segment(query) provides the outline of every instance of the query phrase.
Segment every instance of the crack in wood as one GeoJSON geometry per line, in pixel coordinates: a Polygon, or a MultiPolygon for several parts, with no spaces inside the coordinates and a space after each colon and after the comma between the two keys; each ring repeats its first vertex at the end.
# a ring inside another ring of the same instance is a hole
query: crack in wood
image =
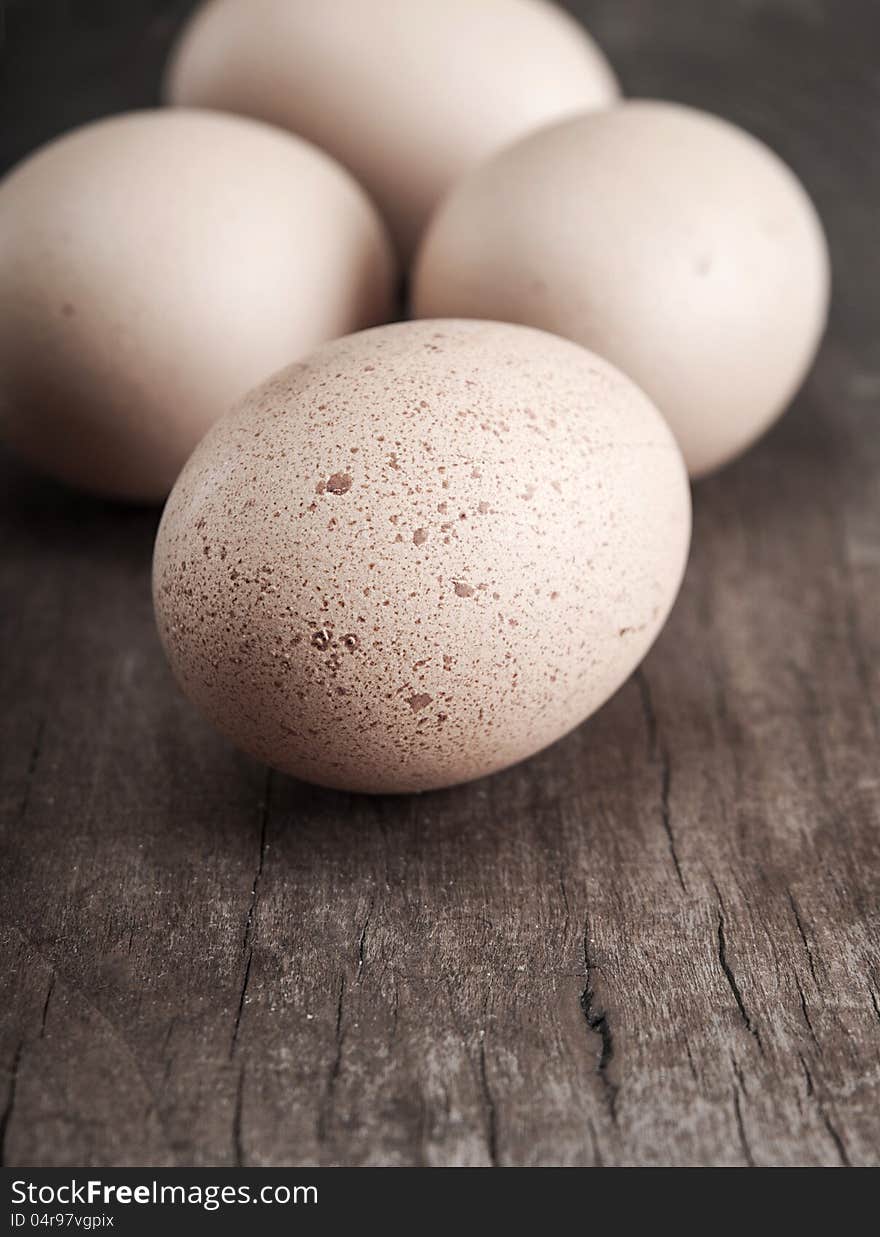
{"type": "Polygon", "coordinates": [[[246,915],[242,952],[246,952],[251,938],[256,907],[258,899],[259,887],[263,873],[267,848],[267,839],[271,802],[271,795],[273,772],[272,768],[267,768],[264,789],[264,793],[261,806],[259,848],[257,865],[252,885],[249,903],[246,915]]]}
{"type": "Polygon", "coordinates": [[[811,975],[817,988],[821,990],[820,984],[815,965],[812,949],[809,943],[798,908],[790,888],[786,887],[787,896],[806,954],[811,975]]]}
{"type": "Polygon", "coordinates": [[[480,1034],[479,1057],[479,1069],[480,1087],[486,1114],[486,1135],[487,1149],[491,1167],[499,1167],[498,1150],[498,1122],[496,1106],[492,1092],[488,1082],[487,1071],[485,1036],[485,1030],[481,1030],[480,1034]]]}
{"type": "Polygon", "coordinates": [[[617,1108],[618,1086],[610,1079],[609,1071],[614,1055],[614,1043],[611,1028],[605,1011],[596,1008],[592,977],[596,968],[591,959],[589,944],[589,922],[585,921],[583,940],[583,950],[585,985],[580,997],[580,1007],[590,1031],[598,1036],[600,1041],[596,1071],[601,1081],[612,1122],[617,1123],[617,1108]]]}
{"type": "Polygon", "coordinates": [[[687,893],[687,888],[677,851],[676,843],[671,821],[670,802],[671,776],[671,762],[667,748],[663,745],[660,752],[661,764],[661,821],[666,834],[671,857],[678,881],[683,892],[687,893]]]}
{"type": "Polygon", "coordinates": [[[389,1044],[392,1048],[397,1040],[399,1017],[399,1005],[400,1001],[399,990],[399,984],[396,973],[392,971],[392,997],[391,1024],[389,1040],[389,1044]]]}
{"type": "Polygon", "coordinates": [[[344,1039],[343,1020],[345,986],[345,977],[343,974],[340,979],[340,986],[338,995],[335,1028],[336,1055],[331,1072],[333,1078],[337,1077],[340,1069],[342,1049],[344,1039]]]}
{"type": "Polygon", "coordinates": [[[821,1122],[836,1150],[841,1166],[846,1167],[852,1167],[850,1159],[841,1135],[831,1120],[829,1115],[817,1092],[811,1072],[803,1055],[799,1053],[799,1058],[805,1076],[806,1094],[814,1103],[821,1122]]]}
{"type": "Polygon", "coordinates": [[[267,850],[268,829],[270,813],[273,770],[267,767],[261,810],[258,858],[245,919],[245,925],[242,943],[242,951],[245,961],[243,978],[230,1043],[229,1054],[230,1058],[234,1055],[238,1044],[245,1008],[253,958],[253,930],[260,885],[264,869],[267,850]]]}
{"type": "Polygon", "coordinates": [[[804,1073],[805,1079],[806,1095],[811,1098],[814,1094],[814,1085],[812,1075],[809,1069],[806,1061],[802,1053],[797,1053],[804,1073]]]}
{"type": "Polygon", "coordinates": [[[563,869],[560,866],[558,877],[562,901],[565,912],[565,916],[562,934],[564,940],[567,940],[571,919],[570,907],[564,877],[563,869]]]}
{"type": "Polygon", "coordinates": [[[243,978],[232,1033],[229,1052],[230,1058],[234,1056],[239,1038],[240,1030],[243,1018],[247,993],[249,984],[253,954],[253,950],[249,949],[247,954],[243,978]]]}
{"type": "Polygon", "coordinates": [[[356,983],[360,983],[366,960],[366,945],[367,933],[375,902],[375,897],[372,897],[370,901],[368,911],[359,936],[357,951],[357,966],[356,983]]]}
{"type": "Polygon", "coordinates": [[[50,975],[50,978],[42,1010],[39,1034],[40,1039],[45,1038],[49,1007],[54,991],[56,976],[53,970],[50,975]]]}
{"type": "Polygon", "coordinates": [[[749,1033],[754,1039],[762,1055],[765,1053],[760,1033],[754,1024],[745,1005],[737,980],[728,960],[723,905],[717,884],[713,881],[718,903],[717,938],[717,955],[721,969],[731,991],[743,1023],[749,1033]]]}
{"type": "Polygon", "coordinates": [[[800,1000],[802,1015],[811,1037],[818,1051],[822,1053],[822,1046],[816,1035],[809,1013],[805,996],[801,983],[797,975],[794,978],[800,1000]]]}
{"type": "Polygon", "coordinates": [[[665,834],[670,855],[679,884],[683,892],[688,892],[677,850],[675,835],[673,830],[670,805],[671,779],[671,759],[667,745],[659,742],[659,728],[649,681],[643,667],[639,667],[634,673],[634,678],[638,688],[646,729],[648,759],[653,762],[659,759],[661,780],[660,795],[660,820],[665,834]]]}
{"type": "Polygon", "coordinates": [[[6,1099],[3,1109],[0,1113],[0,1167],[7,1167],[6,1143],[8,1131],[16,1100],[18,1081],[25,1041],[23,1037],[18,1043],[14,1053],[9,1071],[9,1079],[6,1099]]]}

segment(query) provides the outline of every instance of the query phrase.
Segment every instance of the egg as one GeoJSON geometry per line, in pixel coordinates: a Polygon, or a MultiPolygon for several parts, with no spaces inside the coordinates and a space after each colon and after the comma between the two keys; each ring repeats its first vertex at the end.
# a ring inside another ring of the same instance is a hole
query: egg
{"type": "Polygon", "coordinates": [[[417,263],[413,296],[416,315],[497,318],[544,328],[586,345],[621,368],[650,396],[673,428],[692,475],[700,476],[729,461],[759,436],[788,405],[810,366],[824,329],[829,295],[829,261],[820,221],[803,187],[778,157],[753,137],[714,116],[667,102],[630,101],[613,110],[552,125],[502,152],[455,188],[432,222],[417,263]]]}
{"type": "Polygon", "coordinates": [[[353,172],[379,205],[404,256],[409,254],[431,210],[457,178],[493,151],[534,128],[572,113],[609,105],[618,95],[615,77],[597,45],[565,12],[540,0],[324,0],[215,0],[202,6],[184,30],[168,68],[167,93],[172,103],[211,107],[258,117],[298,133],[330,152],[353,172]]]}
{"type": "Polygon", "coordinates": [[[351,176],[324,154],[301,140],[253,120],[183,109],[138,112],[93,123],[55,141],[27,159],[0,184],[0,436],[42,471],[99,495],[148,501],[165,498],[182,464],[211,423],[257,381],[328,339],[389,317],[394,277],[389,243],[375,210],[351,176]]]}
{"type": "Polygon", "coordinates": [[[473,779],[510,765],[554,741],[599,707],[632,672],[665,622],[682,578],[691,530],[689,491],[683,460],[665,423],[643,393],[609,364],[571,342],[522,326],[476,321],[421,321],[379,327],[331,343],[257,387],[210,431],[186,465],[166,505],[155,547],[153,587],[159,632],[173,671],[190,699],[237,745],[276,768],[326,786],[369,792],[421,791],[473,779]]]}

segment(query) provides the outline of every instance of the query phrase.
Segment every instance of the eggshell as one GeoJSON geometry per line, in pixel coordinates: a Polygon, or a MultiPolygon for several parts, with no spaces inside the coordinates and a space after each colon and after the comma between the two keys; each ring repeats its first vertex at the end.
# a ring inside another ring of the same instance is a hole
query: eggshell
{"type": "Polygon", "coordinates": [[[0,186],[0,435],[45,472],[96,493],[139,500],[163,499],[189,453],[211,423],[256,382],[327,339],[380,320],[390,313],[393,278],[390,250],[380,221],[360,187],[332,159],[300,140],[258,122],[206,112],[165,110],[124,115],[92,124],[54,142],[26,160],[0,186]]]}
{"type": "Polygon", "coordinates": [[[693,476],[706,473],[738,454],[786,408],[814,357],[826,321],[830,269],[821,225],[809,199],[792,172],[759,141],[720,119],[679,105],[640,101],[547,128],[499,154],[457,187],[439,211],[425,239],[414,280],[414,306],[418,316],[489,317],[534,325],[574,339],[613,361],[648,393],[672,426],[693,476]]]}
{"type": "Polygon", "coordinates": [[[554,741],[601,705],[643,657],[665,620],[682,578],[690,531],[689,492],[683,462],[665,423],[644,395],[612,366],[570,342],[527,328],[487,322],[444,321],[395,324],[332,342],[256,389],[200,443],[172,492],[158,534],[154,564],[154,596],[160,634],[175,674],[188,695],[225,734],[256,757],[302,778],[345,789],[392,792],[423,790],[472,779],[509,765],[554,741]]]}
{"type": "Polygon", "coordinates": [[[597,45],[566,13],[542,0],[236,0],[215,0],[203,6],[185,29],[170,66],[167,91],[173,103],[213,107],[258,117],[288,128],[329,151],[356,175],[383,211],[403,256],[409,253],[435,204],[458,177],[493,151],[538,126],[570,114],[608,105],[618,94],[614,76],[597,45]]]}

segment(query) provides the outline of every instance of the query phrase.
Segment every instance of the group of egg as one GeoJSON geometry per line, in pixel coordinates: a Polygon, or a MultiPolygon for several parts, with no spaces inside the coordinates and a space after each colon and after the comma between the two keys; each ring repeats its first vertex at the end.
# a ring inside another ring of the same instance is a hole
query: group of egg
{"type": "Polygon", "coordinates": [[[733,458],[779,414],[800,384],[821,336],[828,301],[828,258],[818,217],[795,176],[761,143],[724,121],[678,104],[620,100],[614,75],[592,39],[562,10],[538,0],[208,0],[183,31],[167,73],[168,108],[109,118],[62,137],[26,160],[0,186],[0,423],[5,440],[45,471],[95,493],[142,501],[167,497],[154,560],[154,598],[162,642],[184,691],[237,744],[272,765],[325,785],[368,791],[422,790],[478,777],[528,756],[580,723],[624,681],[660,631],[682,579],[690,535],[689,480],[733,458]],[[414,320],[387,325],[407,266],[414,320]]]}

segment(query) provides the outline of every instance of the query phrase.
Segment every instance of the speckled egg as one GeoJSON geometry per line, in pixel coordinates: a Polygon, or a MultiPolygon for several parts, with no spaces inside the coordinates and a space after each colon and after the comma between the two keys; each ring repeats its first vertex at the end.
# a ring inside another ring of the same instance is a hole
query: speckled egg
{"type": "Polygon", "coordinates": [[[489,322],[442,320],[384,326],[334,341],[256,388],[208,433],[182,472],[165,509],[154,554],[154,596],[160,634],[174,672],[187,694],[228,737],[265,762],[317,784],[371,792],[421,791],[475,778],[514,763],[557,739],[601,705],[641,660],[669,613],[682,576],[690,535],[689,489],[682,458],[666,425],[646,396],[617,370],[580,346],[531,328],[489,322]]]}

